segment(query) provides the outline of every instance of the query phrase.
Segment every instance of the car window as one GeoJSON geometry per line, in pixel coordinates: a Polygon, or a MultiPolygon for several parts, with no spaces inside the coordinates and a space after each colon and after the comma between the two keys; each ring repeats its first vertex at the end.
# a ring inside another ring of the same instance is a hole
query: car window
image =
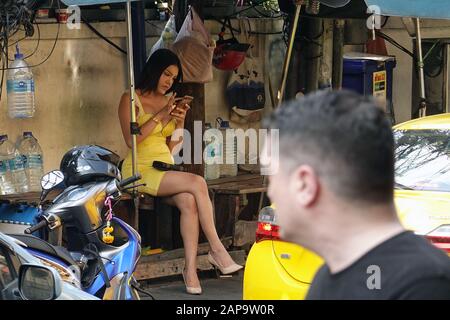
{"type": "Polygon", "coordinates": [[[450,192],[450,130],[439,130],[397,130],[394,132],[395,142],[395,157],[396,163],[395,167],[396,183],[404,187],[419,190],[450,192]]]}

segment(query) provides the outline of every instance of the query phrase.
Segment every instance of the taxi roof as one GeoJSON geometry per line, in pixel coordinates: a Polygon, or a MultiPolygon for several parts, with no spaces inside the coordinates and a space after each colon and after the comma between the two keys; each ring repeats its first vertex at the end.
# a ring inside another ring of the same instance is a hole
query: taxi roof
{"type": "Polygon", "coordinates": [[[450,113],[446,113],[444,114],[440,114],[416,119],[401,123],[393,127],[396,130],[413,130],[436,129],[450,129],[450,113]]]}

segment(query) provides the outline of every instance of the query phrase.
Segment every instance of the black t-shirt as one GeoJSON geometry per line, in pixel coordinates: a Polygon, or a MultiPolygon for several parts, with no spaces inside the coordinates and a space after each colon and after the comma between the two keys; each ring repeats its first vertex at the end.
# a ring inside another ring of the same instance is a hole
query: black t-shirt
{"type": "Polygon", "coordinates": [[[356,299],[379,299],[383,300],[394,299],[450,299],[450,260],[444,251],[436,248],[427,240],[409,231],[405,231],[385,241],[368,252],[347,268],[333,275],[326,264],[319,269],[308,292],[307,299],[314,300],[323,299],[327,300],[356,299]]]}

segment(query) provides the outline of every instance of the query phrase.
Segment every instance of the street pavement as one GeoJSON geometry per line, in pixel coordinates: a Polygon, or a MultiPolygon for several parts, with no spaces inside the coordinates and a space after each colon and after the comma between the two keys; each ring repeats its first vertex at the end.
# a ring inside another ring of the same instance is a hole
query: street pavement
{"type": "MultiPolygon", "coordinates": [[[[181,276],[155,282],[145,283],[141,282],[141,287],[150,292],[154,296],[155,300],[242,300],[243,272],[240,272],[230,277],[223,277],[217,278],[215,272],[202,272],[199,275],[203,292],[201,295],[193,295],[187,294],[183,280],[181,276]]],[[[141,299],[146,300],[151,299],[141,294],[141,299]]]]}

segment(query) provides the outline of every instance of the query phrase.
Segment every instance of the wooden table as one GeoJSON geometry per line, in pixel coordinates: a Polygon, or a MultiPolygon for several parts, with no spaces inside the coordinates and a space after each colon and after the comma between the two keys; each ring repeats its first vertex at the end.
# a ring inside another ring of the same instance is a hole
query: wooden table
{"type": "Polygon", "coordinates": [[[212,201],[214,205],[214,210],[217,230],[220,237],[232,236],[233,242],[233,246],[241,246],[253,240],[255,235],[256,225],[256,218],[258,214],[258,206],[260,197],[262,192],[267,192],[267,184],[264,184],[264,177],[258,174],[241,174],[235,177],[230,177],[213,180],[208,181],[208,187],[212,196],[212,201]]]}

